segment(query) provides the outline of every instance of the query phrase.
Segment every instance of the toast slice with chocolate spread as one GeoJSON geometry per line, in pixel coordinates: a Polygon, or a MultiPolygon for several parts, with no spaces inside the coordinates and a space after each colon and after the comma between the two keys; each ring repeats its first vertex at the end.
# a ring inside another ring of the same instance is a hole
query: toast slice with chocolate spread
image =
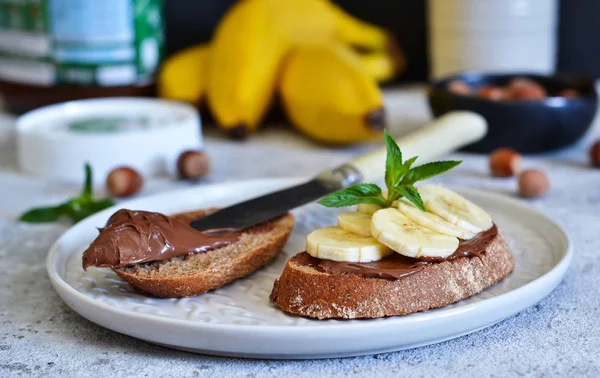
{"type": "Polygon", "coordinates": [[[402,152],[393,139],[384,131],[387,150],[385,177],[387,193],[375,184],[357,184],[333,193],[317,202],[329,208],[343,208],[358,204],[356,210],[337,213],[337,226],[330,226],[314,230],[306,237],[306,251],[298,254],[288,261],[280,278],[275,282],[270,298],[280,308],[288,313],[317,319],[340,318],[344,319],[375,318],[407,314],[445,306],[479,293],[507,276],[514,269],[514,259],[502,235],[488,213],[475,203],[440,185],[414,185],[419,181],[441,174],[460,164],[460,161],[439,161],[413,167],[417,157],[403,161],[402,152]]]}
{"type": "MultiPolygon", "coordinates": [[[[483,252],[475,256],[459,257],[449,261],[424,263],[409,274],[395,278],[392,274],[379,274],[374,270],[368,272],[357,269],[343,269],[330,262],[322,264],[325,260],[312,257],[305,252],[299,253],[288,261],[281,276],[275,283],[270,299],[284,311],[297,315],[318,319],[335,318],[349,319],[362,318],[375,318],[407,314],[445,306],[461,300],[480,292],[506,277],[514,269],[514,259],[500,232],[497,233],[487,240],[483,252]]],[[[377,266],[377,263],[351,264],[350,268],[364,266],[377,266]]]]}
{"type": "MultiPolygon", "coordinates": [[[[113,268],[114,272],[137,289],[157,297],[164,297],[175,298],[199,295],[213,289],[219,288],[235,280],[246,276],[258,270],[272,261],[282,249],[292,230],[294,223],[294,217],[289,213],[274,220],[243,230],[237,241],[229,245],[206,252],[176,257],[167,260],[136,264],[113,268]]],[[[173,216],[187,222],[205,215],[210,210],[200,210],[175,215],[173,216]]]]}

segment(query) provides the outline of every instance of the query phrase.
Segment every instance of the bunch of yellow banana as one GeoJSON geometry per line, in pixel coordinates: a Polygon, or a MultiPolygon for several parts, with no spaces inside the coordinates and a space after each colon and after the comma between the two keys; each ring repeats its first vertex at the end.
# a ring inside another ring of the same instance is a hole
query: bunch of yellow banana
{"type": "Polygon", "coordinates": [[[220,22],[209,45],[196,46],[178,53],[165,62],[159,77],[159,94],[164,97],[198,104],[204,98],[220,127],[236,138],[242,138],[256,130],[273,101],[274,94],[279,90],[288,116],[296,127],[309,136],[322,142],[343,144],[367,141],[379,136],[384,126],[384,114],[382,98],[377,82],[388,80],[404,67],[404,62],[388,33],[378,27],[355,19],[327,0],[241,0],[228,11],[220,22]],[[360,53],[353,48],[361,48],[360,53]]]}

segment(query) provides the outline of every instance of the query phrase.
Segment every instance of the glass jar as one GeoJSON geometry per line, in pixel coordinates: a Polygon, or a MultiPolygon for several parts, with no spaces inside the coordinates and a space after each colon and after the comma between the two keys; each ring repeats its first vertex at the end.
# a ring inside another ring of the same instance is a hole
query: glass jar
{"type": "Polygon", "coordinates": [[[153,88],[153,76],[159,65],[163,47],[162,0],[0,0],[0,92],[9,111],[20,113],[40,106],[74,99],[98,97],[151,95],[153,88]]]}

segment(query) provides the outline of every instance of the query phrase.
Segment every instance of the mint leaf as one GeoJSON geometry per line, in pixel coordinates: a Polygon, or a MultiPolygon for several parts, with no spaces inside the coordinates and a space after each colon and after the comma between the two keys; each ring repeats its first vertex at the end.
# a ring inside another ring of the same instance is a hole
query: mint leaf
{"type": "Polygon", "coordinates": [[[77,212],[72,215],[73,222],[76,223],[89,216],[114,205],[116,203],[112,199],[108,198],[102,200],[92,201],[86,204],[80,208],[77,212]]]}
{"type": "Polygon", "coordinates": [[[418,156],[414,156],[403,163],[404,168],[408,171],[411,167],[413,163],[417,160],[418,156]]]}
{"type": "Polygon", "coordinates": [[[400,149],[394,140],[387,132],[387,130],[384,130],[384,138],[387,150],[386,163],[385,180],[388,191],[398,184],[402,176],[406,172],[402,164],[402,154],[400,149]]]}
{"type": "Polygon", "coordinates": [[[386,202],[382,195],[381,189],[376,184],[356,184],[331,194],[318,201],[318,203],[324,206],[337,208],[361,204],[375,204],[384,207],[386,206],[386,202]]]}
{"type": "Polygon", "coordinates": [[[85,167],[85,176],[84,185],[80,195],[56,206],[36,208],[28,211],[20,216],[19,220],[25,222],[30,222],[34,223],[41,222],[51,222],[57,220],[62,216],[69,217],[75,223],[86,217],[106,208],[114,205],[114,201],[109,198],[101,200],[94,200],[92,191],[93,187],[92,182],[92,170],[90,165],[86,162],[85,167]]]}
{"type": "Polygon", "coordinates": [[[423,211],[426,211],[423,201],[418,191],[414,186],[410,185],[401,185],[396,188],[397,192],[399,193],[408,200],[412,203],[418,208],[423,211]]]}
{"type": "Polygon", "coordinates": [[[36,223],[40,223],[51,222],[55,221],[60,217],[61,213],[59,207],[43,207],[31,209],[20,216],[19,220],[23,222],[36,223]]]}
{"type": "Polygon", "coordinates": [[[440,174],[449,170],[463,162],[461,161],[442,161],[429,163],[412,168],[418,157],[413,157],[404,162],[402,160],[402,153],[399,147],[392,137],[384,129],[384,139],[387,151],[385,173],[385,182],[388,190],[387,199],[383,197],[381,189],[373,184],[357,184],[329,195],[317,202],[328,207],[343,207],[361,204],[373,204],[383,207],[391,207],[394,201],[404,197],[422,211],[426,211],[423,201],[418,191],[413,185],[414,183],[440,174]]]}
{"type": "Polygon", "coordinates": [[[418,181],[419,181],[433,177],[445,172],[453,168],[462,163],[462,161],[439,161],[429,163],[410,169],[406,174],[402,180],[401,184],[411,185],[418,181]]]}

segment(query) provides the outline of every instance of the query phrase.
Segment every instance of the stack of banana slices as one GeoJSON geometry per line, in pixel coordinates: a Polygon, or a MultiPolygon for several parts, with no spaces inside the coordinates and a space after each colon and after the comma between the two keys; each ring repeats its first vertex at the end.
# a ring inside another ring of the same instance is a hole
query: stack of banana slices
{"type": "Polygon", "coordinates": [[[408,257],[417,258],[445,258],[453,254],[459,246],[459,239],[467,240],[472,238],[479,233],[490,229],[493,225],[491,217],[480,207],[456,193],[440,186],[432,185],[425,185],[418,188],[427,211],[422,211],[409,202],[403,199],[395,202],[393,207],[382,209],[375,205],[358,205],[357,211],[343,212],[338,215],[338,226],[322,228],[314,231],[307,236],[307,253],[317,258],[336,261],[356,262],[360,263],[378,261],[395,252],[408,257]]]}

